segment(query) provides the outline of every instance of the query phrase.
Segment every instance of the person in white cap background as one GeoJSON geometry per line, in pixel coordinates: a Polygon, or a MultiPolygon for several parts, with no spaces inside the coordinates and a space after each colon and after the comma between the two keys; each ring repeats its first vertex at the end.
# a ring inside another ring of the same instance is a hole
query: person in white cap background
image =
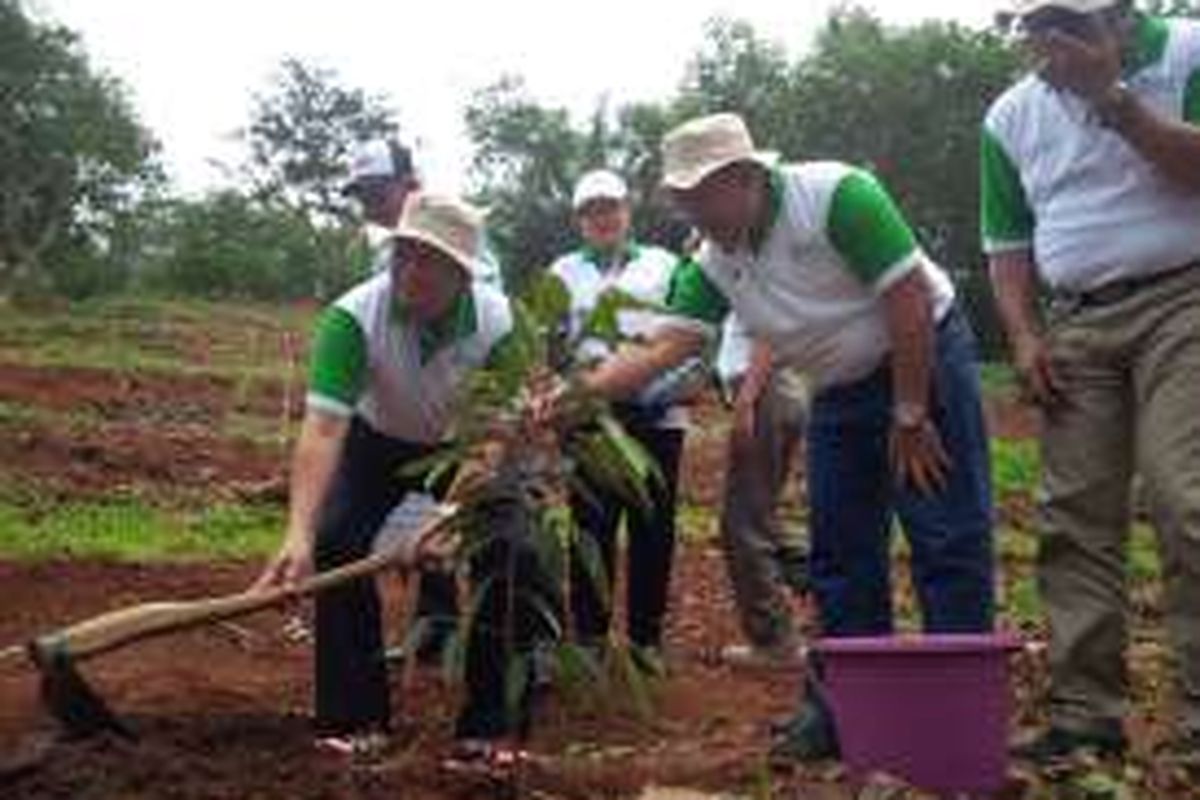
{"type": "Polygon", "coordinates": [[[1036,761],[1050,761],[1085,748],[1116,756],[1127,748],[1121,724],[1126,711],[1126,554],[1133,473],[1141,475],[1163,555],[1166,620],[1179,661],[1179,734],[1167,750],[1200,762],[1200,23],[1148,16],[1122,0],[1019,0],[1013,8],[1017,29],[1037,59],[1037,67],[995,100],[984,119],[982,142],[982,234],[999,309],[1026,396],[1042,410],[1042,487],[1039,517],[1039,586],[1050,623],[1049,729],[1017,750],[1036,761]],[[1039,284],[1048,287],[1051,299],[1045,320],[1039,313],[1039,284]]]}
{"type": "Polygon", "coordinates": [[[785,367],[775,368],[768,348],[754,342],[736,315],[731,314],[724,324],[715,360],[715,369],[735,414],[730,433],[720,526],[720,534],[733,595],[746,644],[729,644],[722,649],[722,660],[738,667],[795,667],[800,660],[801,643],[788,595],[804,596],[808,590],[808,540],[802,525],[785,525],[778,509],[794,461],[799,457],[807,419],[808,385],[802,373],[785,367]]]}
{"type": "Polygon", "coordinates": [[[389,239],[389,234],[399,221],[406,200],[410,193],[420,188],[420,182],[415,170],[411,149],[392,139],[371,139],[358,144],[351,153],[348,178],[342,189],[342,194],[356,201],[368,226],[368,240],[374,246],[380,245],[389,239]]]}
{"type": "MultiPolygon", "coordinates": [[[[258,588],[295,582],[315,569],[325,571],[368,554],[388,515],[407,494],[424,490],[425,479],[405,469],[445,446],[452,407],[471,372],[501,358],[513,321],[509,302],[499,291],[473,280],[483,233],[480,213],[460,200],[418,192],[409,197],[399,224],[394,229],[391,267],[354,287],[328,307],[319,318],[313,339],[307,408],[293,458],[288,524],[284,541],[256,584],[258,588]]],[[[390,720],[389,692],[380,623],[380,601],[374,580],[365,579],[319,594],[315,601],[315,723],[321,747],[371,757],[383,749],[390,720]]],[[[501,575],[490,582],[466,656],[467,693],[455,732],[464,743],[500,743],[527,724],[527,704],[512,713],[506,694],[504,620],[510,606],[518,616],[517,630],[529,632],[529,596],[540,588],[535,555],[525,547],[512,551],[522,525],[503,507],[489,524],[497,552],[487,548],[473,559],[472,573],[478,580],[491,573],[501,575]],[[512,538],[497,534],[513,528],[512,538]]]]}
{"type": "MultiPolygon", "coordinates": [[[[678,400],[696,374],[697,363],[619,404],[614,409],[627,431],[645,447],[663,476],[652,488],[653,508],[633,507],[600,485],[572,494],[571,507],[582,534],[591,538],[602,557],[610,586],[598,587],[577,552],[573,558],[570,602],[575,637],[587,646],[601,648],[609,633],[612,609],[607,601],[615,577],[618,529],[624,517],[627,527],[627,632],[637,664],[654,673],[663,668],[661,649],[676,535],[676,487],[687,418],[678,400]]],[[[634,242],[631,233],[631,207],[627,185],[619,175],[607,170],[594,170],[579,178],[573,194],[574,216],[583,241],[582,247],[557,259],[549,271],[563,283],[570,297],[569,329],[574,339],[605,293],[615,289],[651,306],[664,305],[678,256],[662,248],[634,242]]],[[[622,339],[634,340],[653,335],[662,315],[650,309],[622,309],[617,316],[622,339]]],[[[599,339],[584,339],[568,359],[575,370],[602,363],[615,354],[609,344],[599,339]]]]}
{"type": "MultiPolygon", "coordinates": [[[[342,194],[358,203],[365,223],[365,234],[368,244],[374,252],[373,272],[388,269],[390,262],[390,233],[400,219],[407,197],[422,187],[411,149],[392,138],[377,138],[358,143],[351,152],[348,171],[349,176],[342,188],[342,194]]],[[[485,238],[484,246],[480,255],[481,263],[476,270],[475,279],[504,290],[499,263],[485,238]]]]}
{"type": "MultiPolygon", "coordinates": [[[[655,340],[608,361],[581,379],[585,388],[607,397],[630,396],[659,373],[702,351],[715,326],[734,310],[752,336],[766,343],[775,362],[803,370],[814,387],[807,443],[807,472],[811,513],[811,577],[822,633],[827,636],[886,635],[893,630],[888,548],[893,517],[898,515],[911,546],[913,575],[925,630],[932,632],[984,632],[992,628],[994,605],[989,465],[974,342],[946,274],[922,252],[901,212],[877,180],[863,170],[832,161],[779,166],[774,157],[757,151],[740,116],[718,113],[681,125],[663,139],[664,182],[674,201],[707,238],[695,262],[680,263],[667,301],[677,323],[660,329],[655,340]]],[[[838,745],[833,721],[818,692],[808,690],[795,717],[778,731],[773,756],[806,760],[836,756],[838,745]]]]}

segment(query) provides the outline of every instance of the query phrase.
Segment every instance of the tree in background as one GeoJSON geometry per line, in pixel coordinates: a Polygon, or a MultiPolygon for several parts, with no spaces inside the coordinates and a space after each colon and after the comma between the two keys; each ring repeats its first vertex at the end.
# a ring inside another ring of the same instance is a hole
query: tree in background
{"type": "Polygon", "coordinates": [[[250,151],[246,164],[231,172],[242,175],[245,185],[213,192],[197,200],[176,200],[163,205],[156,226],[158,243],[146,284],[160,291],[210,297],[273,299],[329,298],[348,287],[369,271],[370,255],[358,234],[351,205],[341,195],[350,151],[356,143],[373,137],[392,135],[398,130],[394,115],[382,99],[341,84],[337,73],[293,58],[285,59],[265,92],[255,97],[249,126],[241,133],[250,151]]]}
{"type": "Polygon", "coordinates": [[[951,272],[988,351],[1002,346],[979,250],[978,179],[979,128],[989,103],[1009,85],[1020,68],[1020,56],[997,33],[974,31],[953,23],[931,22],[909,28],[888,28],[864,11],[836,12],[818,37],[814,53],[796,66],[790,91],[791,123],[767,140],[788,156],[809,159],[836,158],[872,168],[896,194],[926,249],[951,272]]]}
{"type": "Polygon", "coordinates": [[[32,20],[19,0],[0,0],[0,295],[19,297],[51,292],[83,295],[100,287],[118,288],[128,278],[128,264],[119,254],[127,243],[138,205],[154,188],[158,174],[151,157],[156,147],[129,104],[122,85],[91,67],[72,31],[32,20]]]}
{"type": "Polygon", "coordinates": [[[587,125],[574,126],[565,110],[542,108],[512,79],[479,95],[467,112],[468,128],[478,148],[476,165],[484,201],[492,207],[491,227],[503,261],[516,270],[536,270],[572,244],[568,195],[572,180],[587,168],[604,164],[625,173],[634,188],[639,235],[668,246],[678,245],[679,229],[656,190],[660,172],[658,149],[663,134],[684,118],[716,111],[735,111],[745,116],[762,148],[777,150],[789,161],[834,158],[874,168],[898,196],[928,251],[954,274],[986,345],[999,346],[978,247],[978,130],[988,103],[1007,86],[1021,65],[1018,55],[998,33],[973,31],[949,22],[890,29],[864,10],[844,9],[832,13],[809,54],[795,61],[743,22],[719,20],[709,24],[706,42],[693,61],[677,96],[668,102],[637,104],[608,113],[603,104],[587,125]]]}
{"type": "Polygon", "coordinates": [[[304,217],[277,203],[265,203],[238,190],[226,190],[192,201],[174,201],[166,204],[157,223],[157,241],[162,245],[144,279],[147,288],[166,293],[217,299],[296,300],[319,297],[350,285],[366,271],[369,255],[364,247],[358,246],[354,230],[347,226],[330,226],[316,231],[304,217]]]}
{"type": "Polygon", "coordinates": [[[506,286],[522,287],[531,272],[537,272],[572,242],[570,200],[574,178],[589,164],[589,150],[595,158],[596,141],[588,142],[589,134],[573,127],[566,109],[544,107],[532,100],[521,80],[507,77],[475,93],[465,112],[466,127],[475,147],[473,165],[474,177],[479,187],[477,201],[488,210],[489,235],[504,267],[506,286]]]}
{"type": "Polygon", "coordinates": [[[332,221],[348,222],[352,210],[339,190],[345,178],[349,152],[356,143],[397,133],[395,114],[382,98],[371,96],[363,90],[342,85],[336,72],[293,58],[284,59],[267,92],[255,97],[250,123],[242,134],[251,152],[245,171],[257,196],[302,212],[316,224],[332,221]]]}

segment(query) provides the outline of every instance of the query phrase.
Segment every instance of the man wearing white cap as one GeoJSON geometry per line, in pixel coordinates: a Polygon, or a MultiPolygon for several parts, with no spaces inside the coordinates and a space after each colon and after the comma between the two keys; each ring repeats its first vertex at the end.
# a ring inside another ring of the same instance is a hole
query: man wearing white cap
{"type": "MultiPolygon", "coordinates": [[[[607,600],[615,577],[617,532],[623,516],[627,519],[627,625],[636,662],[650,671],[660,670],[663,628],[675,542],[676,488],[686,420],[684,409],[678,405],[678,392],[696,372],[687,368],[616,405],[614,410],[630,434],[640,441],[657,465],[663,480],[652,488],[653,508],[630,507],[620,496],[596,484],[571,496],[572,510],[583,534],[591,537],[604,561],[609,587],[598,587],[579,557],[572,562],[571,605],[576,637],[589,646],[598,646],[607,638],[612,610],[607,600]]],[[[575,216],[584,246],[559,258],[550,269],[570,294],[569,333],[576,338],[606,292],[618,291],[652,307],[665,304],[678,255],[631,240],[631,211],[627,185],[621,177],[608,170],[594,170],[581,177],[572,196],[575,216]]],[[[663,315],[647,309],[623,309],[617,314],[621,337],[632,341],[653,335],[663,315]]],[[[583,339],[570,357],[572,368],[595,366],[614,356],[610,344],[598,338],[583,339]]]]}
{"type": "MultiPolygon", "coordinates": [[[[864,170],[831,161],[780,166],[772,156],[757,151],[742,120],[731,113],[691,120],[664,138],[664,183],[675,201],[707,238],[696,261],[680,265],[667,303],[680,320],[640,351],[605,363],[585,379],[585,385],[610,398],[628,395],[661,371],[702,350],[710,333],[733,309],[752,336],[767,343],[776,362],[803,370],[814,386],[807,449],[812,548],[811,577],[823,632],[827,636],[886,635],[893,630],[888,544],[894,515],[900,518],[912,549],[912,570],[926,631],[979,632],[992,628],[993,576],[987,443],[976,371],[974,342],[946,274],[922,252],[902,215],[878,181],[864,170]]],[[[794,720],[780,732],[775,755],[810,760],[839,752],[830,714],[816,692],[808,691],[794,720]]]]}
{"type": "MultiPolygon", "coordinates": [[[[393,139],[377,138],[357,144],[351,153],[348,178],[342,189],[342,194],[358,202],[367,225],[365,231],[368,244],[375,250],[374,272],[387,269],[390,262],[390,233],[400,219],[407,197],[422,187],[414,162],[411,149],[393,139]]],[[[503,282],[498,262],[485,238],[484,246],[480,253],[480,262],[475,271],[475,280],[491,284],[503,290],[503,282]]]]}
{"type": "Polygon", "coordinates": [[[341,190],[344,195],[357,201],[361,206],[364,219],[379,232],[371,237],[383,242],[398,222],[408,195],[421,187],[415,171],[411,150],[393,139],[374,139],[357,144],[351,155],[348,179],[341,190]]]}
{"type": "Polygon", "coordinates": [[[1169,749],[1200,758],[1200,374],[1200,24],[1143,15],[1123,0],[1020,0],[1014,7],[1016,27],[1039,60],[1038,67],[995,100],[984,121],[982,145],[982,231],[995,292],[1017,369],[1029,398],[1043,410],[1039,577],[1051,632],[1050,729],[1019,751],[1037,761],[1052,760],[1086,748],[1117,756],[1127,745],[1121,726],[1126,709],[1126,558],[1132,474],[1141,475],[1163,555],[1166,619],[1179,659],[1180,735],[1169,749]],[[1047,286],[1053,299],[1044,321],[1038,313],[1037,283],[1047,286]]]}
{"type": "MultiPolygon", "coordinates": [[[[283,544],[258,581],[260,587],[295,582],[316,568],[323,572],[368,554],[387,516],[408,492],[424,489],[424,477],[408,475],[405,468],[429,456],[446,443],[452,407],[470,373],[500,356],[513,322],[508,300],[498,291],[473,280],[483,233],[480,213],[459,200],[417,192],[408,199],[400,224],[393,229],[394,254],[390,268],[354,287],[324,311],[318,322],[313,345],[307,409],[293,459],[288,526],[283,544]]],[[[316,596],[316,724],[322,745],[340,751],[378,751],[390,721],[389,691],[380,630],[380,603],[375,583],[367,578],[316,596]]],[[[512,719],[505,690],[505,626],[496,621],[508,612],[511,577],[524,588],[514,603],[517,615],[526,615],[529,593],[540,586],[530,554],[521,549],[510,562],[506,553],[482,553],[472,567],[476,575],[501,564],[504,578],[493,581],[467,652],[467,699],[456,728],[460,738],[489,741],[511,734],[522,721],[512,719]]],[[[514,527],[513,514],[500,509],[493,532],[514,527]]],[[[503,550],[513,543],[501,537],[494,539],[503,550]]]]}

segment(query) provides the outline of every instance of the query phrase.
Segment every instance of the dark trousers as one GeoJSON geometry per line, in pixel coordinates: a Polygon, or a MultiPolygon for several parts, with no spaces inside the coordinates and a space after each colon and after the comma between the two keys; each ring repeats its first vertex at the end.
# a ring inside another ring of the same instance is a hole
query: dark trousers
{"type": "MultiPolygon", "coordinates": [[[[516,502],[497,500],[486,503],[467,524],[469,535],[486,535],[486,541],[471,549],[470,573],[476,597],[466,645],[466,697],[456,725],[458,737],[491,738],[528,732],[533,686],[529,680],[512,705],[507,688],[510,669],[528,669],[535,643],[550,634],[561,603],[530,543],[526,513],[516,502]]],[[[374,579],[365,579],[319,594],[316,601],[316,724],[321,732],[342,733],[369,727],[387,727],[390,720],[390,701],[380,621],[380,600],[374,579]]],[[[407,491],[423,488],[423,478],[401,476],[402,467],[430,454],[433,448],[403,442],[381,435],[356,418],[352,423],[339,469],[324,509],[316,545],[316,568],[326,570],[366,555],[387,515],[407,491]]],[[[417,610],[455,624],[455,582],[451,575],[423,575],[417,610]]]]}
{"type": "MultiPolygon", "coordinates": [[[[381,604],[374,579],[364,579],[318,594],[315,603],[316,663],[315,698],[317,726],[324,731],[343,732],[370,726],[386,726],[391,716],[381,625],[381,604]]],[[[351,423],[340,463],[324,505],[315,543],[314,558],[316,570],[328,570],[366,556],[387,515],[408,492],[424,488],[424,476],[402,476],[403,467],[434,452],[434,447],[401,441],[377,433],[357,417],[351,423]]],[[[454,624],[457,608],[453,576],[443,574],[422,575],[417,612],[454,624]]]]}
{"type": "Polygon", "coordinates": [[[618,409],[618,417],[632,437],[638,440],[657,464],[664,481],[652,489],[652,508],[647,509],[627,503],[621,496],[593,483],[587,485],[588,493],[571,493],[571,508],[581,536],[588,536],[598,550],[608,583],[607,587],[598,587],[576,547],[572,552],[570,601],[576,637],[585,643],[607,637],[611,620],[611,605],[606,599],[611,597],[615,573],[618,528],[623,517],[627,523],[627,614],[629,639],[635,646],[661,647],[676,537],[676,500],[679,465],[683,442],[683,431],[656,427],[653,421],[631,409],[618,409]]]}
{"type": "Polygon", "coordinates": [[[807,452],[812,545],[811,572],[823,630],[828,636],[885,635],[894,630],[889,572],[892,519],[898,516],[911,546],[913,579],[927,632],[978,632],[990,629],[993,621],[993,566],[988,445],[976,368],[974,338],[960,312],[954,310],[937,330],[932,416],[951,463],[947,487],[929,496],[908,484],[899,485],[888,461],[893,382],[887,365],[860,381],[823,390],[813,399],[807,452]]]}
{"type": "Polygon", "coordinates": [[[561,602],[558,591],[530,541],[532,520],[526,507],[513,499],[497,499],[483,504],[477,518],[468,522],[473,537],[484,536],[485,540],[470,548],[472,554],[470,568],[475,595],[466,646],[465,677],[468,697],[455,725],[457,738],[492,739],[513,735],[523,738],[529,734],[535,685],[534,653],[539,643],[553,640],[561,617],[561,602]],[[519,691],[509,691],[511,686],[520,686],[519,691]]]}

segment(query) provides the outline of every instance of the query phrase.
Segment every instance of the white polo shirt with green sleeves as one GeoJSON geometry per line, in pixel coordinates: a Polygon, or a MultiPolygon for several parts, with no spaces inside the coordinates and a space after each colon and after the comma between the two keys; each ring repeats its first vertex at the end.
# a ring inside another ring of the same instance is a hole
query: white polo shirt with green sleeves
{"type": "MultiPolygon", "coordinates": [[[[679,259],[675,254],[659,247],[630,243],[615,264],[604,264],[599,254],[585,247],[560,257],[551,265],[550,272],[561,280],[570,295],[570,330],[573,337],[577,335],[605,292],[619,290],[642,302],[655,306],[664,306],[668,295],[672,272],[679,259]]],[[[622,309],[617,314],[617,326],[622,337],[634,339],[650,336],[663,315],[650,309],[622,309]]],[[[613,354],[609,343],[596,339],[585,339],[579,343],[576,358],[585,362],[600,360],[613,354]]]]}
{"type": "Polygon", "coordinates": [[[685,262],[675,275],[668,306],[684,317],[711,325],[720,323],[732,307],[750,334],[769,343],[778,359],[808,375],[815,389],[861,380],[879,367],[891,348],[881,294],[915,270],[924,274],[931,292],[935,318],[940,320],[952,306],[956,295],[948,276],[923,253],[905,219],[882,185],[869,172],[837,162],[814,162],[780,168],[771,172],[772,221],[757,248],[728,253],[706,242],[695,263],[685,262]]]}
{"type": "MultiPolygon", "coordinates": [[[[605,263],[602,256],[587,246],[557,258],[549,271],[562,282],[570,297],[569,327],[572,337],[576,337],[604,294],[609,291],[618,290],[653,308],[620,309],[617,313],[617,327],[622,338],[630,341],[652,337],[660,325],[671,322],[664,311],[671,285],[673,272],[680,259],[677,255],[663,248],[630,242],[612,263],[605,263]]],[[[613,355],[613,347],[603,340],[592,338],[580,340],[574,357],[581,364],[593,364],[613,355]]],[[[677,428],[685,426],[688,420],[686,409],[673,405],[659,422],[660,427],[677,428]]],[[[652,384],[633,401],[647,402],[648,398],[664,388],[665,384],[652,384]]],[[[676,378],[682,380],[686,375],[682,371],[676,378]]]]}
{"type": "Polygon", "coordinates": [[[511,309],[505,296],[493,287],[475,281],[445,318],[432,325],[419,325],[405,315],[394,294],[391,270],[386,270],[356,286],[327,308],[319,318],[313,344],[307,406],[343,416],[360,415],[373,429],[382,434],[415,443],[434,444],[446,438],[453,403],[466,375],[473,369],[484,365],[513,326],[511,309]]]}
{"type": "MultiPolygon", "coordinates": [[[[1147,275],[1177,267],[1200,257],[1200,193],[1181,190],[1113,130],[1104,127],[1086,103],[1070,92],[1058,90],[1031,74],[1007,90],[991,107],[984,121],[981,151],[981,200],[983,245],[988,254],[1031,248],[1041,276],[1054,288],[1067,291],[1087,291],[1119,279],[1147,275]]],[[[1200,123],[1200,23],[1138,15],[1132,47],[1126,57],[1124,83],[1142,102],[1167,119],[1200,123]]]]}

